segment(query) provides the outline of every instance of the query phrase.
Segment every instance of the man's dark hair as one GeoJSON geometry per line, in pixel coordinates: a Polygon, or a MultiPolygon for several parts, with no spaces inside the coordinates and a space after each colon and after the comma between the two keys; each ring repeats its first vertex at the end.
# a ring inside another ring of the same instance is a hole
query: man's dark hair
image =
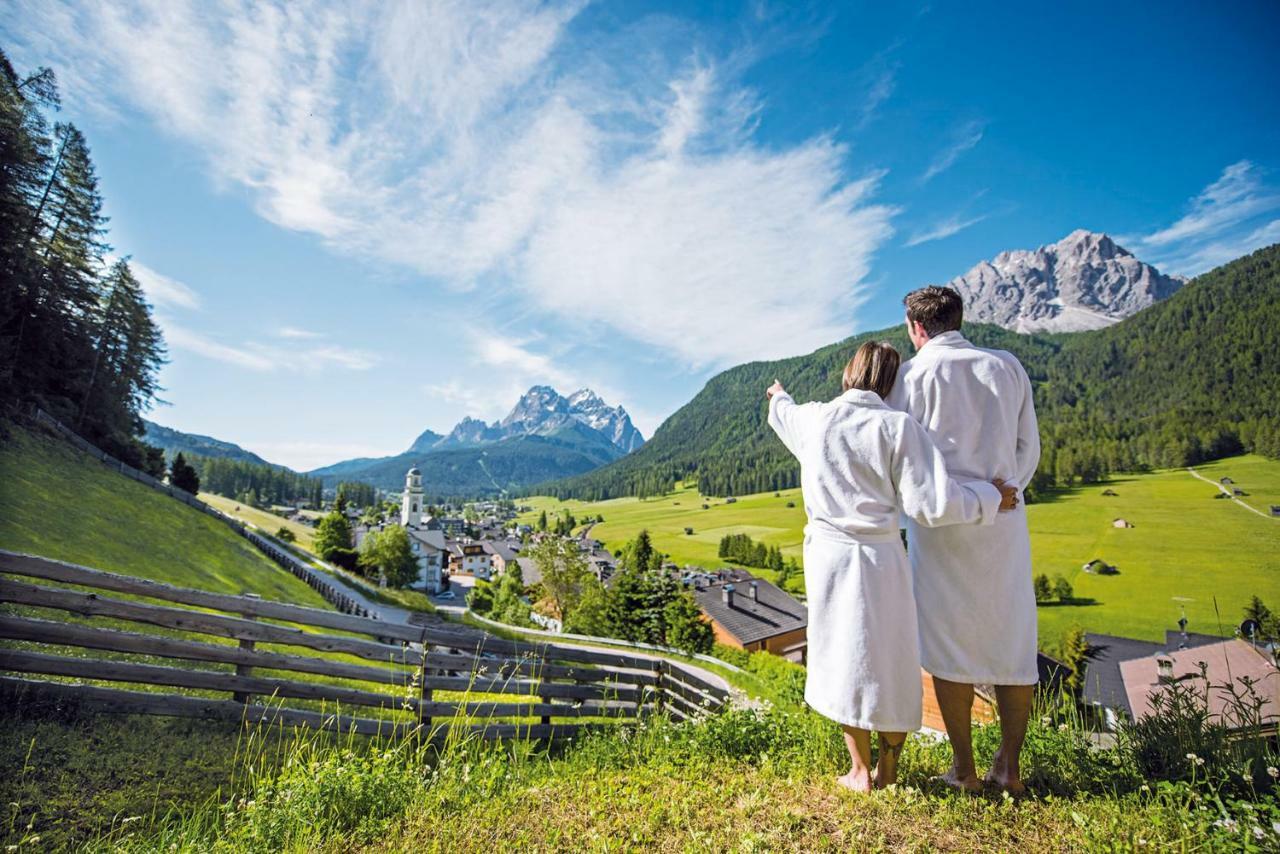
{"type": "Polygon", "coordinates": [[[906,315],[909,320],[920,323],[931,338],[948,331],[958,331],[961,327],[963,312],[963,303],[960,294],[952,288],[939,286],[927,286],[911,292],[903,299],[906,310],[906,315]]]}

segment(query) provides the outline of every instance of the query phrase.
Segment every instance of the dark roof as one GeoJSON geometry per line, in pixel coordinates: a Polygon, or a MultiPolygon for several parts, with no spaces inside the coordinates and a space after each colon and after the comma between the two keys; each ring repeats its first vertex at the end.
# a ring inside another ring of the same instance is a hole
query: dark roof
{"type": "MultiPolygon", "coordinates": [[[[1083,700],[1087,703],[1120,710],[1132,716],[1132,712],[1120,669],[1121,662],[1153,655],[1163,650],[1177,650],[1182,642],[1181,632],[1167,629],[1165,644],[1097,633],[1086,633],[1085,638],[1090,650],[1086,663],[1082,689],[1083,700]]],[[[1224,638],[1188,632],[1187,647],[1191,648],[1220,642],[1224,638]]]]}
{"type": "Polygon", "coordinates": [[[705,586],[690,589],[703,612],[744,645],[807,627],[807,610],[805,606],[771,583],[741,571],[735,571],[714,579],[705,586]],[[732,607],[723,601],[723,588],[731,582],[735,587],[732,607]],[[748,593],[753,580],[757,585],[758,601],[753,601],[748,593]]]}
{"type": "Polygon", "coordinates": [[[488,543],[494,553],[505,561],[509,561],[515,559],[519,550],[519,544],[513,544],[509,542],[500,540],[496,540],[488,543]]]}

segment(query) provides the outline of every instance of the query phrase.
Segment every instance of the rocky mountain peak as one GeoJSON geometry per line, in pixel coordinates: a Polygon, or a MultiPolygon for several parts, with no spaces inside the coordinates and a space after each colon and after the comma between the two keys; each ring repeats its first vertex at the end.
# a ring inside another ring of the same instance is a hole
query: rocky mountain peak
{"type": "Polygon", "coordinates": [[[1003,251],[992,260],[979,262],[967,273],[948,282],[965,298],[965,320],[993,323],[1017,332],[1054,331],[1080,331],[1109,325],[1173,294],[1186,280],[1181,277],[1164,275],[1150,265],[1143,263],[1106,234],[1079,229],[1057,242],[1031,250],[1003,251]]]}
{"type": "Polygon", "coordinates": [[[580,389],[566,399],[550,386],[536,385],[528,390],[502,420],[489,424],[469,416],[462,419],[447,436],[437,441],[434,447],[483,444],[517,436],[563,434],[567,431],[605,440],[621,453],[627,453],[643,444],[643,438],[621,406],[611,407],[591,389],[580,389]]]}

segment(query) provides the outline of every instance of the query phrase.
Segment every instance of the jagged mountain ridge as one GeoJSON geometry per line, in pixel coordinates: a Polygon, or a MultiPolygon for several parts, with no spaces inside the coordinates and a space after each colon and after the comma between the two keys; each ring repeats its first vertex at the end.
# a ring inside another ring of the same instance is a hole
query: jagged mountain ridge
{"type": "Polygon", "coordinates": [[[462,418],[446,436],[428,430],[419,435],[405,452],[394,456],[343,461],[308,472],[331,485],[342,480],[359,480],[391,491],[401,487],[405,471],[416,464],[423,473],[423,484],[431,495],[444,496],[487,494],[521,488],[533,482],[583,473],[612,461],[641,446],[645,441],[622,406],[610,407],[590,389],[582,389],[566,398],[547,385],[531,387],[504,418],[491,424],[470,416],[462,418]]]}
{"type": "Polygon", "coordinates": [[[549,386],[538,385],[529,389],[502,420],[490,424],[468,416],[463,418],[448,435],[440,439],[433,447],[441,448],[485,444],[519,436],[535,435],[552,436],[566,431],[575,432],[574,423],[581,424],[604,437],[624,454],[641,446],[645,441],[622,406],[610,407],[590,389],[581,389],[566,398],[549,386]]]}
{"type": "Polygon", "coordinates": [[[1080,229],[1060,241],[1031,250],[1004,251],[989,261],[983,261],[947,283],[964,296],[966,321],[992,323],[1019,333],[1084,331],[1106,327],[1174,294],[1187,280],[1183,277],[1166,275],[1138,259],[1105,234],[1080,229]]]}

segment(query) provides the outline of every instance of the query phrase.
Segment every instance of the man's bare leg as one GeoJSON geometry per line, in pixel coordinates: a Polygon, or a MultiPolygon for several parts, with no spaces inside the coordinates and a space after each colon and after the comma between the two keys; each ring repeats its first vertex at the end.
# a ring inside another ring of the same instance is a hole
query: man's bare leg
{"type": "Polygon", "coordinates": [[[845,743],[851,759],[851,769],[847,774],[837,778],[837,782],[853,791],[865,793],[870,792],[872,788],[870,764],[870,734],[868,730],[842,725],[845,743]]]}
{"type": "Polygon", "coordinates": [[[972,684],[953,682],[933,675],[932,681],[949,740],[953,750],[953,766],[941,779],[949,786],[971,792],[980,791],[981,784],[977,776],[972,746],[971,720],[974,689],[972,684]]]}
{"type": "Polygon", "coordinates": [[[879,753],[874,782],[876,788],[883,788],[896,783],[898,774],[898,759],[905,744],[906,732],[880,732],[879,737],[879,753]]]}
{"type": "Polygon", "coordinates": [[[1001,733],[1001,744],[993,759],[992,767],[986,776],[986,780],[999,786],[1012,794],[1021,794],[1026,791],[1020,776],[1019,759],[1025,736],[1034,696],[1034,686],[995,686],[1001,733]]]}

